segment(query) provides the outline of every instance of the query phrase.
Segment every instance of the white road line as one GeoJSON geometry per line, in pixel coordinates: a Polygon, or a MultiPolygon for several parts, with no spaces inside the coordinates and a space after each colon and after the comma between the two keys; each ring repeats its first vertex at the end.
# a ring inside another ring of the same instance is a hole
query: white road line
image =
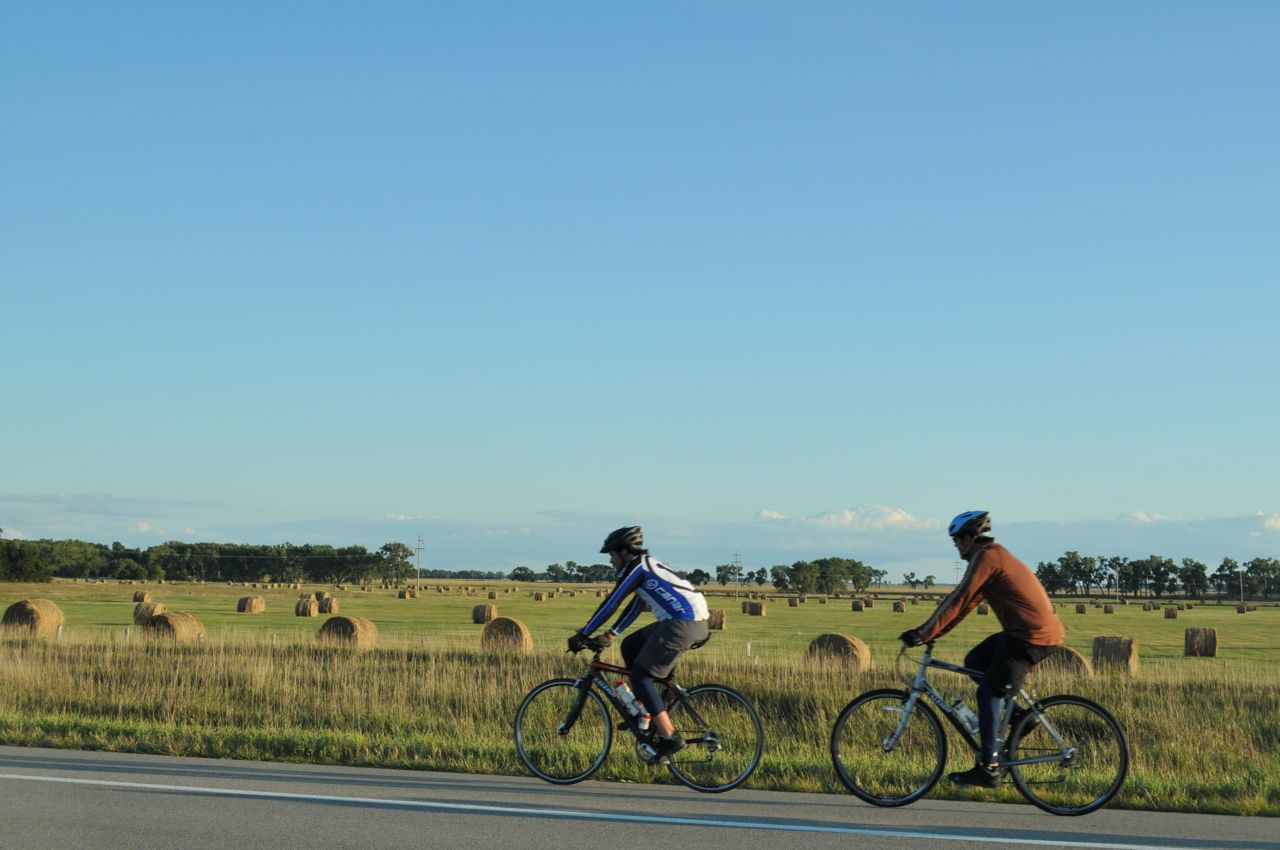
{"type": "Polygon", "coordinates": [[[1150,844],[1016,838],[1000,836],[851,827],[774,823],[766,821],[748,821],[692,818],[507,806],[289,793],[161,784],[15,774],[0,774],[0,780],[28,781],[189,794],[311,802],[324,802],[436,810],[650,824],[818,833],[895,838],[923,838],[945,841],[964,841],[978,843],[1080,848],[1095,850],[1189,850],[1185,845],[1179,847],[1150,844]]]}

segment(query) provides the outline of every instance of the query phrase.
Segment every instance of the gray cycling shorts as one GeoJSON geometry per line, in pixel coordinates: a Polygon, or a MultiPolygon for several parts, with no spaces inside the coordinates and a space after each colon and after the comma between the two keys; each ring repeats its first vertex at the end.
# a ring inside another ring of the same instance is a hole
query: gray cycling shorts
{"type": "Polygon", "coordinates": [[[708,621],[666,620],[653,623],[633,634],[624,643],[623,650],[624,660],[633,671],[643,670],[655,678],[663,678],[670,675],[679,656],[697,642],[706,640],[709,635],[708,621]],[[643,636],[643,643],[634,659],[627,659],[627,644],[635,645],[643,636]]]}

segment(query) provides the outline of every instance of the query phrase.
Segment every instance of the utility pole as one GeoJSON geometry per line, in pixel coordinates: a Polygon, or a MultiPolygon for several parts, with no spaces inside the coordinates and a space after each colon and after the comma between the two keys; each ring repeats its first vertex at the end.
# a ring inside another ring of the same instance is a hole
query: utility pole
{"type": "Polygon", "coordinates": [[[741,591],[743,583],[741,558],[739,553],[735,550],[733,562],[733,573],[739,587],[740,593],[741,591]]]}
{"type": "Polygon", "coordinates": [[[415,551],[417,558],[417,567],[415,573],[415,590],[420,591],[421,573],[421,557],[424,550],[422,536],[418,535],[417,544],[415,551]]]}

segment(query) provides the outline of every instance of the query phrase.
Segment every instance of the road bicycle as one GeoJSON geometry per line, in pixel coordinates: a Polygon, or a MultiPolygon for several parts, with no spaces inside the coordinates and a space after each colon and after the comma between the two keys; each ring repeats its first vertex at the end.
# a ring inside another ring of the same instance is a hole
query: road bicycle
{"type": "MultiPolygon", "coordinates": [[[[585,672],[576,679],[556,678],[537,685],[524,698],[514,718],[515,747],[522,763],[535,775],[548,782],[566,785],[586,780],[602,766],[611,749],[615,727],[608,705],[622,718],[616,729],[629,731],[636,741],[637,753],[648,764],[658,764],[649,733],[641,729],[637,718],[628,712],[608,676],[630,677],[629,669],[600,660],[603,646],[594,640],[586,645],[595,652],[585,672]]],[[[686,742],[685,748],[661,760],[679,782],[701,792],[725,792],[743,783],[758,766],[763,750],[763,728],[755,709],[742,695],[724,685],[706,684],[685,688],[670,677],[658,679],[672,724],[686,742]]]]}
{"type": "MultiPolygon", "coordinates": [[[[829,748],[838,777],[853,794],[872,804],[889,807],[906,805],[924,796],[939,779],[947,762],[947,739],[934,708],[943,714],[976,756],[979,746],[977,730],[968,728],[957,712],[926,678],[931,667],[981,679],[983,672],[935,659],[932,640],[926,646],[909,689],[877,689],[859,695],[845,707],[834,724],[829,748]]],[[[1038,699],[1023,690],[1005,701],[998,728],[1004,730],[997,764],[1027,800],[1044,810],[1059,815],[1082,815],[1101,808],[1117,793],[1126,778],[1130,756],[1125,734],[1116,719],[1099,704],[1079,696],[1061,695],[1038,699]]]]}

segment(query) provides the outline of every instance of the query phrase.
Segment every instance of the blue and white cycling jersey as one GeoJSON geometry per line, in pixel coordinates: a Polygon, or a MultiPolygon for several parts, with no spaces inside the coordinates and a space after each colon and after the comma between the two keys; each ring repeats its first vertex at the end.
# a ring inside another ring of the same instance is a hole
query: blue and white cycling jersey
{"type": "Polygon", "coordinates": [[[631,624],[646,606],[658,620],[706,620],[709,612],[704,596],[690,583],[675,573],[665,564],[647,555],[642,555],[633,560],[624,570],[613,590],[592,616],[581,632],[589,636],[604,623],[628,595],[635,594],[633,598],[609,631],[618,635],[631,624]]]}

